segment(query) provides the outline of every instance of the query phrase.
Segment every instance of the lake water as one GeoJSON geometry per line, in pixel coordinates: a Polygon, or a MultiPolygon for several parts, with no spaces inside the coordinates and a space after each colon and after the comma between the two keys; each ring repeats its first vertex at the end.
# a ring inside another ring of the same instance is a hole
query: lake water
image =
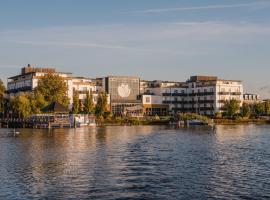
{"type": "Polygon", "coordinates": [[[0,129],[0,199],[98,199],[156,199],[172,200],[180,199],[270,199],[270,125],[239,125],[237,126],[218,126],[214,129],[200,127],[187,129],[162,126],[146,126],[128,127],[130,126],[81,129],[34,130],[28,129],[18,130],[22,133],[16,137],[7,129],[0,129]]]}

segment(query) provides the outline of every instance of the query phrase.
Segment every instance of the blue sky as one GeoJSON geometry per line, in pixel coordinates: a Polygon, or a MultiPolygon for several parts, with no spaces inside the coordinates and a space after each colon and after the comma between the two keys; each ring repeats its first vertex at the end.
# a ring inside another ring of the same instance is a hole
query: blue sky
{"type": "Polygon", "coordinates": [[[18,74],[21,67],[29,63],[39,66],[52,66],[62,71],[68,71],[80,76],[95,77],[109,75],[137,75],[144,79],[150,79],[184,81],[191,75],[217,75],[222,78],[244,80],[245,92],[256,92],[265,97],[270,97],[270,85],[269,81],[270,65],[270,0],[264,0],[112,0],[60,0],[32,1],[11,0],[9,1],[0,1],[0,77],[5,80],[9,76],[18,74]]]}

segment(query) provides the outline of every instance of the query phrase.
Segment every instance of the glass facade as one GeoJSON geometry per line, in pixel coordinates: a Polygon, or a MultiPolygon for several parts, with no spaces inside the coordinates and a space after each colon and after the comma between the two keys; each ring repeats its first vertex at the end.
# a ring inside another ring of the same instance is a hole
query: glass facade
{"type": "Polygon", "coordinates": [[[140,88],[140,82],[139,78],[133,77],[109,77],[107,78],[106,79],[106,92],[111,95],[111,103],[133,103],[138,102],[137,99],[139,94],[140,88]]]}

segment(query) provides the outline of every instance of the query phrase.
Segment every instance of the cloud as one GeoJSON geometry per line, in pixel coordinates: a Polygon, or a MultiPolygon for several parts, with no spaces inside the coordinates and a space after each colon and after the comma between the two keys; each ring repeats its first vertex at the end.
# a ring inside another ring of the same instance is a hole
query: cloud
{"type": "Polygon", "coordinates": [[[130,13],[143,13],[147,14],[162,13],[168,12],[187,11],[206,10],[221,9],[240,8],[250,7],[254,9],[255,8],[264,8],[269,6],[270,4],[269,2],[263,1],[257,1],[257,2],[238,4],[234,4],[216,5],[196,6],[185,7],[171,8],[153,9],[139,10],[127,12],[122,12],[127,14],[130,13]]]}
{"type": "Polygon", "coordinates": [[[260,24],[241,22],[243,23],[234,23],[211,21],[204,21],[200,22],[194,21],[179,21],[181,22],[159,23],[149,25],[145,24],[121,24],[106,26],[83,26],[51,27],[39,29],[10,31],[0,33],[0,43],[7,45],[17,44],[22,47],[41,46],[45,46],[54,48],[91,49],[101,50],[114,53],[119,52],[143,54],[183,55],[198,55],[215,54],[217,48],[222,48],[222,45],[228,45],[247,44],[258,41],[264,38],[269,37],[270,33],[270,26],[266,24],[260,24]]]}
{"type": "Polygon", "coordinates": [[[73,42],[53,42],[49,41],[45,42],[33,41],[9,41],[9,42],[23,45],[40,46],[49,46],[75,48],[91,48],[104,49],[115,50],[130,51],[134,51],[144,53],[164,53],[178,55],[185,55],[189,54],[188,52],[184,51],[173,51],[173,50],[158,48],[160,49],[140,48],[132,47],[116,45],[104,44],[93,43],[73,42]]]}

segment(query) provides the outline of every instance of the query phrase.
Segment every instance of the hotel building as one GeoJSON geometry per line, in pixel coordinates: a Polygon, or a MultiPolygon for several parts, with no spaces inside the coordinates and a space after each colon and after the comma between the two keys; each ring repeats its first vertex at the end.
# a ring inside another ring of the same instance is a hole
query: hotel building
{"type": "Polygon", "coordinates": [[[141,100],[139,99],[140,91],[140,81],[139,77],[119,76],[107,76],[102,79],[102,86],[106,93],[110,95],[111,106],[111,110],[113,114],[120,115],[125,113],[129,110],[133,112],[132,114],[139,114],[142,110],[141,104],[141,100]]]}
{"type": "Polygon", "coordinates": [[[225,101],[228,100],[235,99],[239,101],[241,106],[243,102],[243,85],[241,81],[233,80],[228,80],[218,79],[218,77],[208,76],[192,76],[188,81],[184,82],[164,82],[161,84],[156,84],[155,85],[156,81],[149,83],[149,87],[144,87],[143,89],[145,94],[160,95],[163,99],[163,104],[169,105],[169,109],[172,114],[179,112],[192,112],[201,114],[206,115],[213,115],[218,112],[221,111],[225,101]]]}
{"type": "MultiPolygon", "coordinates": [[[[13,96],[21,92],[32,92],[36,88],[38,84],[38,80],[43,76],[50,73],[62,77],[67,84],[68,88],[68,97],[70,101],[69,108],[72,108],[74,91],[77,91],[79,94],[79,100],[82,101],[86,98],[86,94],[91,92],[93,95],[93,102],[96,103],[97,101],[98,92],[103,90],[102,85],[96,79],[92,79],[83,77],[73,77],[71,73],[62,72],[58,72],[53,68],[45,68],[33,67],[30,65],[21,69],[21,74],[8,78],[7,87],[7,92],[9,96],[13,96]]],[[[110,103],[110,99],[108,97],[108,104],[110,103]]]]}
{"type": "Polygon", "coordinates": [[[248,104],[252,104],[259,103],[261,102],[260,97],[258,94],[244,94],[243,97],[243,102],[248,104]]]}

